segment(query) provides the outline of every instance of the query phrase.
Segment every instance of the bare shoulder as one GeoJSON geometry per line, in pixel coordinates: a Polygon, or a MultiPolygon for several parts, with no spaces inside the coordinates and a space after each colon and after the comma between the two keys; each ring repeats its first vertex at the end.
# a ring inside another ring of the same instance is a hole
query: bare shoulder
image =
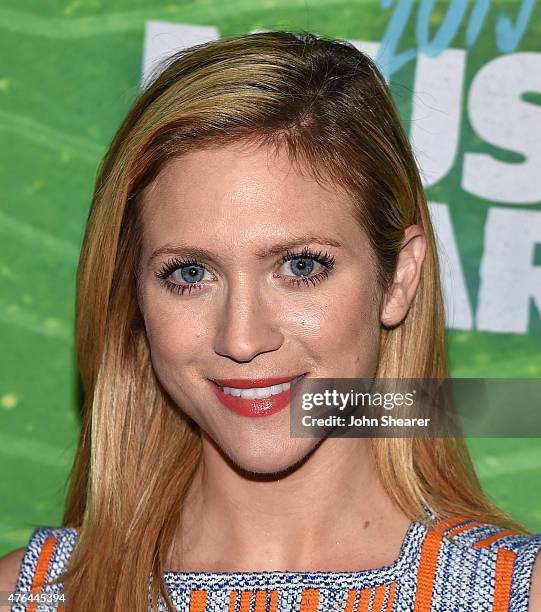
{"type": "Polygon", "coordinates": [[[0,558],[0,591],[14,592],[22,560],[26,549],[24,548],[20,548],[0,558]]]}
{"type": "Polygon", "coordinates": [[[541,552],[539,552],[533,566],[531,580],[530,593],[528,603],[528,612],[541,612],[541,552]]]}

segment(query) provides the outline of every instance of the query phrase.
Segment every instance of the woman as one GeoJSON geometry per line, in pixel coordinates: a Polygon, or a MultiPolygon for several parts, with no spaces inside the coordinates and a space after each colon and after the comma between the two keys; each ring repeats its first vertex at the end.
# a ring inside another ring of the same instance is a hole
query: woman
{"type": "Polygon", "coordinates": [[[72,610],[146,610],[149,604],[181,610],[417,610],[527,610],[530,583],[530,610],[541,610],[537,573],[532,580],[532,569],[541,541],[493,505],[480,488],[462,438],[294,438],[289,435],[290,390],[312,378],[447,378],[444,338],[444,317],[434,236],[415,161],[385,83],[372,62],[351,45],[304,33],[268,32],[220,40],[181,51],[136,102],[114,138],[98,178],[78,270],[77,353],[85,394],[83,422],[62,528],[37,528],[26,548],[3,560],[6,590],[59,592],[62,583],[72,610]]]}

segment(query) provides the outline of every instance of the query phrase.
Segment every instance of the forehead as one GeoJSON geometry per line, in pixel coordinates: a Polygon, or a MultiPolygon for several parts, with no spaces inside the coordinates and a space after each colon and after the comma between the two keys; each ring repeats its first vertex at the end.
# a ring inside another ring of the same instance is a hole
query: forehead
{"type": "Polygon", "coordinates": [[[208,245],[214,242],[236,244],[250,242],[260,244],[266,239],[282,239],[289,233],[333,231],[343,238],[358,239],[360,229],[353,222],[351,199],[343,190],[331,183],[321,184],[310,175],[308,168],[292,164],[285,150],[261,146],[232,144],[225,146],[194,151],[168,162],[155,180],[144,192],[142,202],[145,240],[153,244],[172,241],[180,237],[204,240],[208,245]]]}

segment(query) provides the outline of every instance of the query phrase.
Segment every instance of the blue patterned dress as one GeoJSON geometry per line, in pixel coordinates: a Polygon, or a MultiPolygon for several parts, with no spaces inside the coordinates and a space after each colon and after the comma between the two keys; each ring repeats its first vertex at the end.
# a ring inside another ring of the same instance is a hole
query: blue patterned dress
{"type": "MultiPolygon", "coordinates": [[[[541,545],[541,534],[525,535],[463,516],[440,516],[432,527],[416,521],[410,524],[395,562],[386,567],[352,572],[290,572],[286,571],[215,573],[166,571],[163,576],[177,611],[188,612],[487,612],[526,612],[533,564],[541,545]]],[[[16,588],[18,593],[40,592],[53,594],[61,592],[61,585],[47,585],[47,581],[59,576],[65,568],[78,536],[78,529],[40,527],[33,532],[23,559],[16,588]]],[[[55,604],[19,604],[11,608],[12,612],[48,612],[61,609],[55,604]]]]}

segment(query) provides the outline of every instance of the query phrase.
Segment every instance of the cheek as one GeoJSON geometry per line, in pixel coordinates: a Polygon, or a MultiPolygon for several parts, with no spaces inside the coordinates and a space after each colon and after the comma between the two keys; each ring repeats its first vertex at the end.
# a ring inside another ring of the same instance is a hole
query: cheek
{"type": "Polygon", "coordinates": [[[166,307],[158,301],[146,305],[144,313],[145,326],[152,357],[152,361],[159,377],[170,378],[173,373],[177,380],[182,374],[182,367],[188,365],[199,352],[201,337],[198,324],[190,314],[189,309],[167,306],[166,307]]]}
{"type": "Polygon", "coordinates": [[[185,316],[185,312],[167,312],[157,307],[146,310],[144,318],[147,336],[150,348],[152,367],[157,378],[177,406],[186,414],[198,422],[197,415],[191,408],[193,404],[190,394],[193,384],[193,368],[189,367],[201,352],[199,333],[185,316]]]}
{"type": "Polygon", "coordinates": [[[318,344],[320,348],[319,353],[334,363],[347,364],[351,362],[371,366],[376,359],[379,346],[379,321],[377,304],[373,294],[363,286],[357,286],[334,297],[333,301],[303,317],[304,334],[318,344]]]}

